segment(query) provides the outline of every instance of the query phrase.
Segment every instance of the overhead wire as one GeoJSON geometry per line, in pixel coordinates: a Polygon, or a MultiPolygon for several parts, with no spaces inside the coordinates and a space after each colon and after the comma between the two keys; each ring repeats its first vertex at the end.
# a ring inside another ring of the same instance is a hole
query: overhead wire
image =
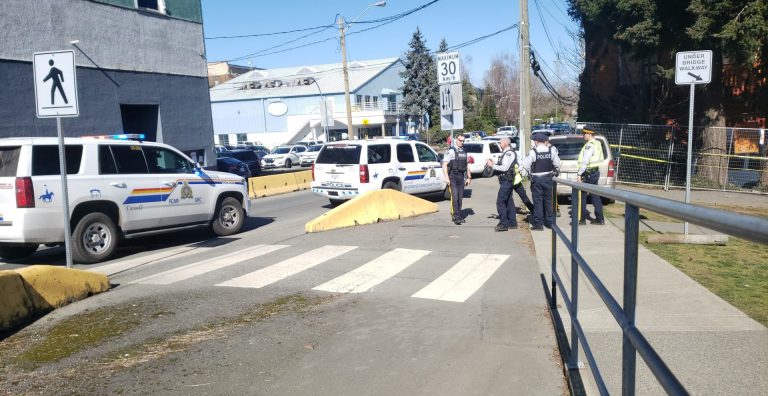
{"type": "Polygon", "coordinates": [[[325,25],[306,28],[275,32],[265,33],[259,33],[242,35],[220,36],[209,37],[205,37],[206,40],[229,39],[242,38],[259,37],[286,34],[314,30],[322,29],[335,26],[332,24],[330,25],[325,25]]]}

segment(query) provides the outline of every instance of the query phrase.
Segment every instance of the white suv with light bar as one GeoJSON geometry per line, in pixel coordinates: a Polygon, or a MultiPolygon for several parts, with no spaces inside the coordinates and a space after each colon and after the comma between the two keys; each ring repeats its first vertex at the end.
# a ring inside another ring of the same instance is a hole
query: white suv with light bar
{"type": "MultiPolygon", "coordinates": [[[[250,205],[244,179],[233,174],[204,170],[181,152],[165,144],[130,140],[134,135],[112,135],[112,139],[102,138],[65,138],[65,150],[69,204],[69,222],[74,262],[93,263],[109,259],[121,239],[199,226],[209,226],[215,234],[221,236],[234,234],[240,230],[250,205]]],[[[0,138],[0,258],[17,259],[32,255],[41,244],[50,245],[64,244],[62,190],[59,166],[58,140],[54,138],[0,138]]]]}
{"type": "Polygon", "coordinates": [[[313,180],[310,187],[314,193],[329,199],[332,204],[338,204],[372,190],[393,189],[412,194],[426,194],[441,193],[445,196],[447,188],[439,156],[426,144],[414,141],[405,141],[398,139],[376,139],[374,140],[357,140],[325,144],[319,153],[312,168],[313,180]]]}

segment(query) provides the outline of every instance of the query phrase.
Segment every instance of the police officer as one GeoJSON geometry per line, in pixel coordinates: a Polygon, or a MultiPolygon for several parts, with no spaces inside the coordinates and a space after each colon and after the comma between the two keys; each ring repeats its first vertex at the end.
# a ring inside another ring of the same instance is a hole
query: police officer
{"type": "MultiPolygon", "coordinates": [[[[603,151],[602,144],[594,138],[595,131],[587,128],[582,128],[583,135],[586,142],[582,148],[577,160],[579,167],[578,174],[581,181],[585,183],[597,185],[600,177],[599,165],[605,158],[603,151]]],[[[580,204],[581,214],[579,217],[579,224],[585,225],[588,217],[587,206],[587,196],[590,196],[593,204],[595,214],[595,218],[590,220],[590,224],[605,225],[601,197],[581,191],[580,204]]]]}
{"type": "Polygon", "coordinates": [[[544,225],[549,228],[554,220],[552,214],[552,194],[553,184],[552,179],[554,174],[558,172],[561,164],[557,148],[547,144],[548,138],[546,134],[542,133],[534,133],[533,138],[535,144],[523,162],[523,166],[526,172],[531,176],[532,182],[532,190],[534,206],[534,211],[533,220],[531,224],[531,230],[543,230],[544,225]]]}
{"type": "Polygon", "coordinates": [[[503,151],[496,165],[491,158],[487,160],[487,165],[492,167],[496,171],[502,172],[498,176],[500,184],[499,190],[497,196],[496,205],[499,216],[499,224],[495,227],[495,231],[504,231],[517,228],[516,210],[512,193],[515,176],[515,164],[517,160],[515,152],[511,150],[509,137],[505,137],[498,141],[503,151]]]}
{"type": "Polygon", "coordinates": [[[459,225],[465,221],[462,217],[462,202],[465,185],[469,185],[471,180],[471,174],[468,167],[468,159],[467,154],[463,147],[465,138],[463,135],[458,135],[453,140],[455,145],[451,147],[445,152],[442,164],[443,171],[446,176],[451,199],[451,217],[454,224],[459,225]]]}

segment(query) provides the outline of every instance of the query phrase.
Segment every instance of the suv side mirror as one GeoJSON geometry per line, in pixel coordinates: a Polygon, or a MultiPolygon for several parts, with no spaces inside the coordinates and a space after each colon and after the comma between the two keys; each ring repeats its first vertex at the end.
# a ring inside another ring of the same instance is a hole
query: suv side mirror
{"type": "Polygon", "coordinates": [[[438,162],[442,163],[444,158],[444,154],[440,153],[438,155],[437,153],[437,158],[438,162]]]}

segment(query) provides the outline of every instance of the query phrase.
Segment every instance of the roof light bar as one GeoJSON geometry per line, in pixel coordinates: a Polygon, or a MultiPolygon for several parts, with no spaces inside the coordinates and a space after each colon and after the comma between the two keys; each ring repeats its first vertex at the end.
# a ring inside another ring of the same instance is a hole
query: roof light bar
{"type": "Polygon", "coordinates": [[[98,139],[115,140],[137,140],[142,141],[146,140],[146,134],[114,134],[112,135],[105,135],[85,136],[82,137],[86,138],[98,139]]]}

